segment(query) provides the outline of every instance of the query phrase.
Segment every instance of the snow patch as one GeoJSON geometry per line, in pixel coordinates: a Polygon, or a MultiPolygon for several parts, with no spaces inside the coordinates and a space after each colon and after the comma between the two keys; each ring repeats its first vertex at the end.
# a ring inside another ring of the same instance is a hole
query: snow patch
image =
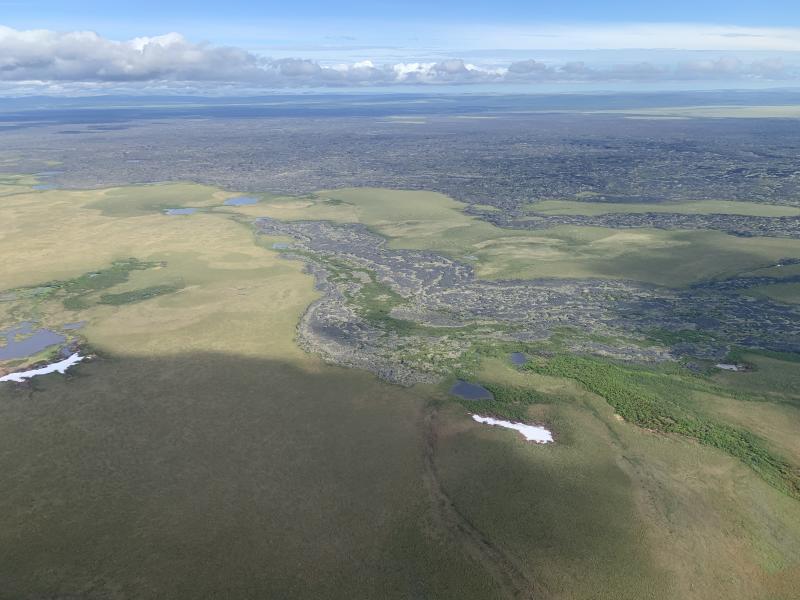
{"type": "Polygon", "coordinates": [[[724,370],[733,371],[738,371],[740,370],[739,366],[735,364],[719,363],[715,365],[715,366],[720,369],[724,370]]]}
{"type": "Polygon", "coordinates": [[[529,425],[522,423],[516,423],[508,421],[500,420],[490,417],[485,417],[473,414],[472,417],[476,422],[517,430],[529,441],[533,441],[537,443],[548,443],[553,442],[552,433],[544,427],[529,425]]]}
{"type": "Polygon", "coordinates": [[[58,362],[50,364],[40,368],[31,370],[8,374],[4,376],[0,377],[0,382],[11,381],[20,383],[35,376],[57,372],[63,374],[72,366],[80,362],[85,358],[76,352],[67,358],[58,362]]]}

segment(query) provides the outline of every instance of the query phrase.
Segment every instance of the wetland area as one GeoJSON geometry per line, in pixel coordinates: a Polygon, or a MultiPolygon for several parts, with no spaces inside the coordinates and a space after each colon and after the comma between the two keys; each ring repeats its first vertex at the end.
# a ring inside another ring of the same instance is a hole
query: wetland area
{"type": "Polygon", "coordinates": [[[800,120],[696,117],[672,123],[628,119],[626,114],[522,113],[515,101],[493,99],[493,119],[462,119],[431,98],[423,126],[405,127],[371,111],[419,111],[417,103],[368,108],[343,97],[329,101],[343,113],[312,122],[268,113],[197,119],[207,109],[144,109],[134,117],[109,108],[101,127],[69,109],[37,122],[18,114],[0,155],[0,486],[0,536],[17,541],[0,550],[0,598],[311,598],[794,599],[800,586],[800,302],[800,240],[796,142],[800,120]],[[175,139],[188,149],[176,161],[175,139]]]}

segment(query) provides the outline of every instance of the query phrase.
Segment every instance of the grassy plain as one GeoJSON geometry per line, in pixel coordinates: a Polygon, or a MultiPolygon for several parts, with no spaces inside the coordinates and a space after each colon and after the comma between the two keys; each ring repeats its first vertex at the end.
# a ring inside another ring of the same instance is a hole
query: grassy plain
{"type": "Polygon", "coordinates": [[[204,208],[215,206],[236,195],[208,186],[189,183],[172,183],[160,185],[146,185],[102,190],[102,195],[87,206],[100,210],[104,215],[116,217],[135,216],[145,216],[171,208],[191,207],[204,208]]]}
{"type": "Polygon", "coordinates": [[[560,354],[548,359],[538,359],[525,367],[537,373],[574,379],[588,390],[603,397],[623,419],[655,432],[679,434],[725,452],[747,464],[770,484],[800,501],[800,477],[797,468],[780,455],[770,451],[764,441],[750,431],[710,417],[696,398],[699,393],[709,395],[717,392],[700,378],[677,371],[660,372],[642,367],[620,365],[594,358],[560,354]]]}
{"type": "Polygon", "coordinates": [[[789,304],[800,304],[800,283],[777,283],[763,286],[757,286],[746,289],[743,293],[747,295],[759,297],[764,297],[781,302],[789,304]]]}
{"type": "Polygon", "coordinates": [[[800,369],[797,362],[791,362],[780,358],[745,352],[735,356],[736,362],[744,362],[753,366],[752,370],[734,372],[728,371],[722,371],[716,374],[714,378],[716,382],[731,390],[736,390],[754,394],[764,395],[773,399],[777,402],[788,401],[800,407],[800,369]]]}
{"type": "Polygon", "coordinates": [[[755,276],[774,277],[778,278],[785,277],[791,277],[800,275],[800,264],[777,264],[771,266],[755,269],[751,271],[743,273],[743,275],[750,276],[755,276]]]}
{"type": "Polygon", "coordinates": [[[33,186],[40,182],[32,175],[0,174],[0,197],[12,195],[20,193],[30,193],[33,186]]]}
{"type": "Polygon", "coordinates": [[[646,213],[710,214],[724,214],[754,216],[776,217],[795,216],[800,215],[800,208],[788,206],[749,202],[714,200],[702,200],[689,202],[649,203],[624,203],[590,202],[559,200],[543,200],[526,206],[532,212],[548,215],[580,215],[593,216],[606,214],[633,213],[637,214],[646,213]]]}
{"type": "Polygon", "coordinates": [[[588,227],[556,227],[533,235],[495,238],[474,245],[473,252],[481,261],[477,273],[484,278],[589,277],[628,279],[668,286],[680,287],[703,280],[726,278],[745,270],[772,263],[786,256],[800,256],[800,241],[781,238],[739,238],[715,231],[693,231],[642,229],[622,230],[588,227]]]}
{"type": "MultiPolygon", "coordinates": [[[[792,598],[800,579],[800,503],[771,488],[751,470],[729,455],[679,436],[655,434],[622,421],[605,399],[591,392],[574,380],[512,367],[505,356],[485,358],[472,376],[481,383],[533,394],[539,401],[527,407],[527,420],[547,425],[557,433],[555,445],[530,447],[500,428],[469,428],[453,413],[441,433],[440,471],[456,502],[481,529],[501,530],[511,545],[523,546],[533,537],[541,542],[523,554],[539,582],[554,597],[585,598],[792,598]],[[565,565],[592,576],[576,576],[565,565]],[[474,443],[476,438],[488,441],[486,445],[474,443]],[[497,470],[498,462],[511,467],[497,470]]],[[[748,414],[754,419],[759,406],[779,410],[774,404],[754,403],[748,414]]],[[[793,426],[787,422],[782,428],[788,433],[793,426]]],[[[791,434],[781,439],[792,445],[791,434]]]]}
{"type": "Polygon", "coordinates": [[[800,256],[800,240],[780,238],[740,238],[716,231],[693,231],[642,229],[617,230],[608,228],[565,226],[533,231],[503,229],[465,214],[462,204],[439,193],[358,188],[322,192],[302,199],[278,198],[256,206],[230,208],[247,215],[260,215],[287,220],[328,220],[339,223],[362,223],[389,239],[388,247],[441,251],[456,258],[477,257],[476,270],[479,277],[494,279],[552,277],[596,277],[630,279],[671,286],[684,286],[700,280],[725,277],[771,264],[783,257],[800,256]]]}
{"type": "MultiPolygon", "coordinates": [[[[529,445],[513,432],[477,425],[440,389],[391,387],[362,372],[329,367],[294,344],[296,322],[317,294],[299,262],[283,260],[232,215],[262,215],[364,223],[389,237],[391,246],[441,249],[457,255],[501,248],[498,238],[524,238],[463,215],[460,204],[437,194],[350,190],[304,198],[268,197],[258,206],[219,207],[229,193],[189,183],[86,191],[25,192],[0,198],[0,290],[15,289],[16,297],[0,302],[0,329],[30,313],[46,326],[86,320],[79,333],[96,356],[67,375],[42,377],[25,386],[0,384],[0,537],[14,541],[0,548],[0,598],[385,598],[511,598],[506,579],[531,581],[537,598],[790,598],[800,582],[800,503],[777,491],[732,456],[681,437],[653,433],[617,419],[606,400],[584,389],[575,380],[511,368],[505,359],[484,359],[474,376],[484,383],[531,392],[537,400],[524,405],[525,416],[555,429],[556,445],[529,445]],[[112,265],[133,258],[148,266],[119,274],[112,265]],[[198,214],[166,216],[163,208],[202,207],[198,214]],[[82,306],[64,305],[66,293],[81,294],[82,306]],[[62,281],[56,292],[40,293],[40,285],[62,281]],[[102,302],[109,295],[125,302],[102,302]]],[[[708,398],[707,413],[747,426],[758,415],[750,405],[729,404],[708,398]]],[[[563,265],[575,258],[576,249],[616,233],[577,230],[563,241],[563,265]]],[[[784,375],[784,386],[773,390],[766,427],[777,421],[792,376],[784,375]]],[[[794,453],[788,424],[774,440],[774,450],[794,453]]],[[[769,377],[770,359],[758,359],[759,371],[718,376],[769,377]]]]}
{"type": "MultiPolygon", "coordinates": [[[[121,598],[282,597],[496,597],[499,588],[449,529],[439,526],[425,483],[424,438],[420,427],[426,396],[380,383],[364,373],[328,367],[299,350],[293,341],[298,317],[316,296],[311,279],[296,262],[285,261],[256,242],[250,229],[221,215],[172,216],[114,206],[138,200],[141,186],[113,191],[49,192],[6,197],[0,206],[3,223],[0,245],[4,290],[56,280],[86,283],[114,261],[133,256],[165,266],[134,271],[101,293],[124,293],[181,280],[181,290],[118,305],[89,302],[85,308],[70,311],[57,296],[30,305],[26,297],[2,303],[6,323],[15,317],[9,307],[34,311],[44,325],[86,320],[82,334],[97,357],[65,377],[55,375],[35,380],[28,386],[0,385],[0,484],[6,491],[0,503],[0,535],[11,542],[0,549],[0,598],[41,597],[121,598]]],[[[194,206],[208,197],[206,189],[183,185],[145,195],[194,206]]]]}

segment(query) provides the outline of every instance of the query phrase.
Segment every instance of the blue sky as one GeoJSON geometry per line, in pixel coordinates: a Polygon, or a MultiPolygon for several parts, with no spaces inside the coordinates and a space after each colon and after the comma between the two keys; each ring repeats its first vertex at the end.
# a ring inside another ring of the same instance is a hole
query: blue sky
{"type": "Polygon", "coordinates": [[[397,1],[375,0],[353,0],[337,2],[316,0],[258,2],[243,0],[175,0],[122,2],[103,0],[0,0],[3,23],[18,28],[30,28],[38,26],[99,29],[110,36],[132,24],[157,28],[160,22],[176,25],[187,23],[207,27],[211,36],[215,24],[241,24],[254,22],[293,21],[300,23],[326,19],[372,21],[384,21],[387,25],[400,21],[437,21],[441,23],[496,23],[545,22],[568,23],[670,22],[716,23],[752,26],[769,25],[773,26],[800,25],[800,3],[790,0],[745,1],[727,0],[698,0],[640,1],[622,0],[536,1],[514,0],[486,2],[443,0],[435,1],[411,0],[397,1]]]}
{"type": "Polygon", "coordinates": [[[127,88],[216,92],[321,87],[386,87],[416,85],[530,86],[532,90],[562,85],[590,89],[608,89],[622,86],[648,88],[800,87],[800,0],[722,1],[673,0],[664,2],[600,0],[534,2],[501,0],[492,2],[409,0],[258,2],[239,0],[138,0],[131,2],[88,0],[0,0],[0,93],[79,93],[127,88]]]}

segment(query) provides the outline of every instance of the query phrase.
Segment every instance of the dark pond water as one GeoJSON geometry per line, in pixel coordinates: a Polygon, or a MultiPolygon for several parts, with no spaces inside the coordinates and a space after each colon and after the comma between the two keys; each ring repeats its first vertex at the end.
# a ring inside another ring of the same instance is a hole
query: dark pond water
{"type": "Polygon", "coordinates": [[[194,214],[197,210],[197,208],[171,208],[164,211],[166,215],[187,215],[194,214]]]}
{"type": "Polygon", "coordinates": [[[62,343],[67,339],[65,337],[52,331],[45,329],[33,330],[33,323],[25,322],[14,328],[0,332],[0,340],[4,339],[4,343],[0,348],[0,360],[23,358],[33,355],[51,346],[62,343]]]}
{"type": "Polygon", "coordinates": [[[522,365],[526,363],[527,359],[526,355],[521,352],[515,352],[510,354],[510,358],[511,362],[515,365],[522,365]]]}
{"type": "Polygon", "coordinates": [[[709,328],[709,329],[718,327],[720,325],[720,321],[712,317],[705,316],[701,315],[702,316],[695,316],[692,320],[696,325],[702,328],[709,328]]]}
{"type": "Polygon", "coordinates": [[[259,202],[259,198],[243,196],[229,199],[224,202],[224,205],[230,206],[252,205],[259,202]]]}
{"type": "Polygon", "coordinates": [[[451,393],[463,399],[472,400],[493,400],[494,398],[493,394],[488,390],[482,386],[477,384],[467,382],[459,379],[450,389],[450,393],[451,393]]]}

